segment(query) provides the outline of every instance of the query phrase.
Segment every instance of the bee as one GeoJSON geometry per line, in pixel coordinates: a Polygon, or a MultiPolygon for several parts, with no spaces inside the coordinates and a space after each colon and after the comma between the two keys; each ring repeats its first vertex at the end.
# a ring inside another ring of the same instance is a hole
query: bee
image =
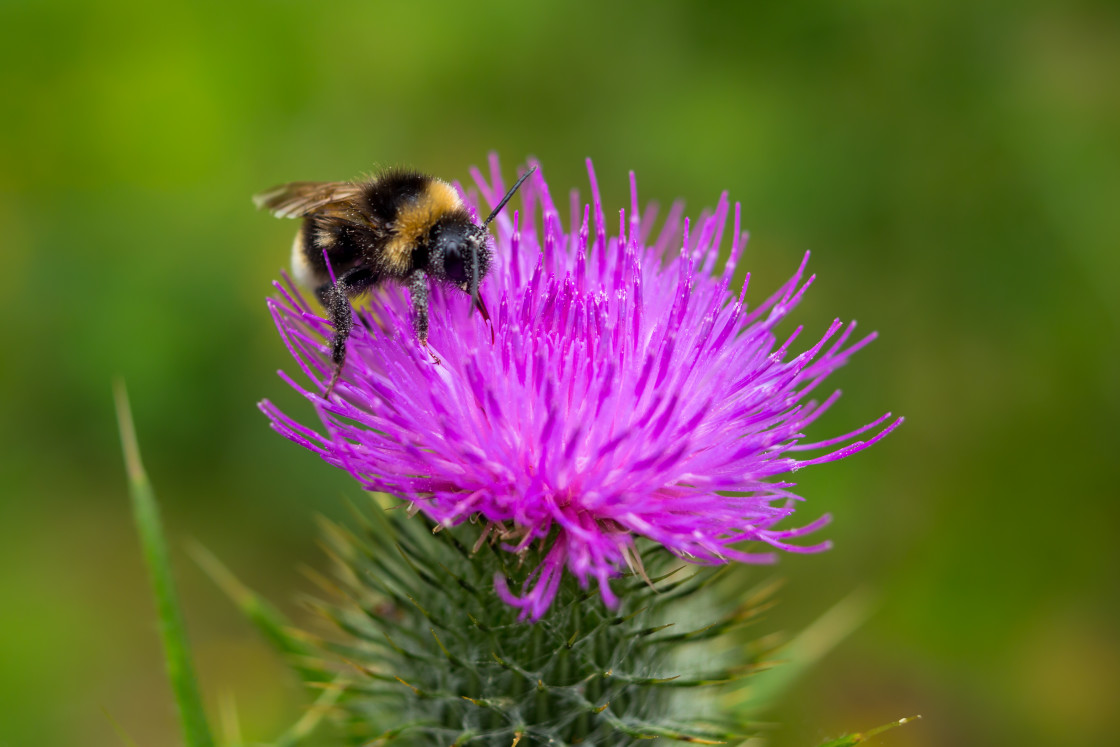
{"type": "Polygon", "coordinates": [[[493,326],[478,289],[494,258],[486,240],[489,225],[536,167],[523,174],[481,224],[473,222],[457,191],[447,182],[415,171],[399,169],[388,170],[368,180],[348,182],[291,182],[255,195],[254,204],[284,218],[301,218],[303,222],[293,241],[291,263],[296,280],[314,291],[327,312],[334,331],[330,344],[334,372],[323,396],[328,398],[342,371],[352,325],[351,300],[380,283],[392,280],[408,288],[414,311],[413,324],[420,343],[426,350],[429,325],[428,278],[466,291],[485,320],[493,326]]]}

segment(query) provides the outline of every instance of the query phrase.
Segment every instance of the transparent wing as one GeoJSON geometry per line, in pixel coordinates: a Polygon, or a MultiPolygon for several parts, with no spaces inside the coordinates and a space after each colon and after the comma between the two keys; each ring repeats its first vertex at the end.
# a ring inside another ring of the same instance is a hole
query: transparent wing
{"type": "Polygon", "coordinates": [[[253,197],[253,201],[258,209],[267,209],[278,217],[291,218],[301,217],[319,210],[331,204],[350,201],[360,193],[361,186],[352,182],[292,182],[269,189],[253,197]]]}

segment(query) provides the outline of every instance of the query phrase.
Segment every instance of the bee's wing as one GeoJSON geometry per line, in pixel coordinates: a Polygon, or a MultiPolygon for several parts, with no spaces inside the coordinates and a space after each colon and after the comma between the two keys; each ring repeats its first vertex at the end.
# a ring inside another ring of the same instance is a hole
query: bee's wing
{"type": "Polygon", "coordinates": [[[258,209],[263,208],[270,210],[276,217],[290,218],[301,217],[334,203],[350,200],[360,194],[361,185],[350,182],[292,182],[271,189],[254,196],[253,201],[258,209]]]}

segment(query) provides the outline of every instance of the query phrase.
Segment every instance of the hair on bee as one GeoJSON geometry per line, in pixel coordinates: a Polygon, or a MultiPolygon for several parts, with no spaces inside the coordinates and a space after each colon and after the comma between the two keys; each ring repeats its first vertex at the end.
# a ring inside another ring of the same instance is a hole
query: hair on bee
{"type": "Polygon", "coordinates": [[[457,287],[470,295],[474,306],[494,329],[478,289],[494,259],[485,239],[489,225],[535,169],[533,165],[516,182],[481,224],[474,222],[456,190],[445,181],[411,170],[389,169],[368,180],[349,182],[291,182],[254,196],[256,207],[270,210],[275,216],[303,219],[293,243],[291,265],[297,281],[313,289],[327,311],[334,330],[330,345],[334,370],[323,396],[328,398],[341,373],[352,324],[351,299],[385,280],[400,283],[409,290],[414,310],[414,327],[420,343],[426,350],[429,327],[428,278],[457,287]]]}

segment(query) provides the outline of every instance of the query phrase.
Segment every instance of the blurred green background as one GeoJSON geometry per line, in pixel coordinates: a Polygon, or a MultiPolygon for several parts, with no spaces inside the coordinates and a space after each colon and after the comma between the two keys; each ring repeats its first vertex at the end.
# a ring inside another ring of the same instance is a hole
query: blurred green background
{"type": "Polygon", "coordinates": [[[296,226],[253,211],[248,196],[281,180],[350,178],[377,165],[408,164],[453,179],[497,149],[508,174],[529,155],[540,157],[555,194],[586,185],[583,157],[594,157],[609,208],[625,205],[627,170],[636,170],[642,199],[684,198],[693,216],[726,189],[743,204],[756,302],[791,273],[806,248],[819,279],[796,319],[820,331],[832,317],[854,318],[883,336],[835,378],[847,394],[815,433],[832,436],[891,409],[909,422],[883,444],[850,460],[798,473],[810,512],[833,511],[830,554],[786,558],[779,570],[789,581],[771,625],[796,631],[857,587],[877,594],[876,615],[821,663],[774,714],[773,746],[794,746],[920,712],[925,720],[880,738],[888,745],[1098,745],[1117,739],[1120,676],[1117,448],[1120,222],[1120,6],[1110,2],[936,2],[639,3],[107,2],[6,0],[0,4],[0,348],[0,486],[0,746],[120,745],[105,711],[143,746],[177,744],[174,711],[158,649],[153,608],[131,523],[111,402],[111,377],[126,378],[149,471],[163,504],[204,688],[213,714],[234,703],[247,738],[274,737],[303,701],[298,687],[183,550],[190,537],[213,549],[248,582],[299,616],[298,595],[311,589],[300,567],[322,567],[314,515],[341,516],[343,497],[358,495],[345,477],[270,432],[254,404],[265,396],[307,413],[272,372],[290,364],[264,307],[296,226]]]}

